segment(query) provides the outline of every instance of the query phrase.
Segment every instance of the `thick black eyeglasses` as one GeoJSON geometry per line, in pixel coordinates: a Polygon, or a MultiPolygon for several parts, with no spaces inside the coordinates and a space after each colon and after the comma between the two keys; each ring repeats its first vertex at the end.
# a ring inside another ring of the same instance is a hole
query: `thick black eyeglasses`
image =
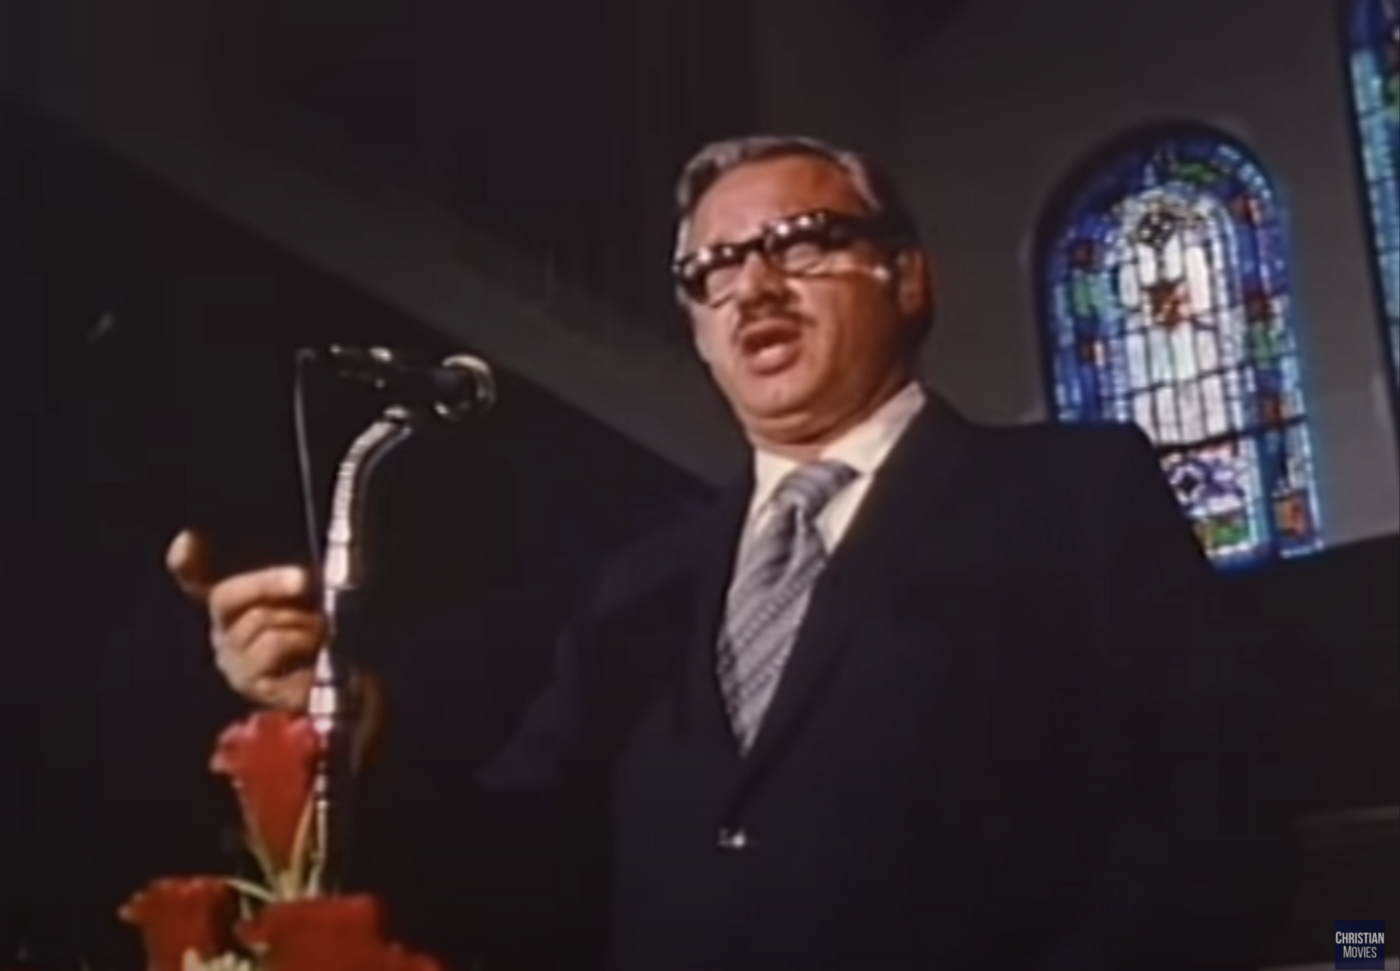
{"type": "Polygon", "coordinates": [[[830,256],[860,242],[873,242],[887,246],[900,241],[886,221],[878,217],[819,210],[782,218],[769,223],[756,235],[746,240],[703,247],[674,261],[672,271],[677,287],[689,300],[710,306],[720,304],[730,296],[750,255],[759,254],[774,269],[784,274],[796,276],[819,271],[830,256]]]}

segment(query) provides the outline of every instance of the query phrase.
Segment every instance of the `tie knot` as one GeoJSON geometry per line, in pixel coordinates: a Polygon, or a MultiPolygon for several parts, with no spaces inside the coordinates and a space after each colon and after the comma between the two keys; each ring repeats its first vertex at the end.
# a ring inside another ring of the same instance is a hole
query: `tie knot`
{"type": "Polygon", "coordinates": [[[815,518],[839,492],[853,481],[857,474],[854,468],[839,461],[823,460],[802,466],[787,474],[779,484],[774,495],[774,506],[781,510],[794,510],[807,518],[815,518]]]}

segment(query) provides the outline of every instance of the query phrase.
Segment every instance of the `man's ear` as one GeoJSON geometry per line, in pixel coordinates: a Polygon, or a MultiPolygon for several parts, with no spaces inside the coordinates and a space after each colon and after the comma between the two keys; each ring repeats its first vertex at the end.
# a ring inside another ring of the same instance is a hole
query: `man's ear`
{"type": "Polygon", "coordinates": [[[922,250],[908,249],[895,254],[891,262],[893,294],[902,316],[908,319],[920,318],[927,315],[931,306],[932,296],[931,272],[928,257],[922,250]]]}

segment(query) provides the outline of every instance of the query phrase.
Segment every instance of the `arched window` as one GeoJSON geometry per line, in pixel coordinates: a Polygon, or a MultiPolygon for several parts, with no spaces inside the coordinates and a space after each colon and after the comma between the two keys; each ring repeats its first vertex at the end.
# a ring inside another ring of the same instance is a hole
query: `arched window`
{"type": "Polygon", "coordinates": [[[1397,189],[1397,167],[1400,163],[1400,0],[1352,0],[1348,28],[1348,37],[1352,98],[1363,176],[1366,182],[1372,232],[1391,359],[1396,381],[1400,384],[1400,211],[1400,193],[1397,189]]]}
{"type": "Polygon", "coordinates": [[[1130,139],[1098,156],[1097,163],[1070,179],[1058,206],[1041,229],[1039,268],[1047,369],[1059,421],[1137,422],[1157,444],[1166,473],[1209,555],[1220,566],[1247,565],[1315,550],[1320,544],[1313,464],[1299,356],[1292,327],[1287,237],[1276,189],[1259,163],[1235,141],[1207,130],[1189,129],[1130,139]]]}

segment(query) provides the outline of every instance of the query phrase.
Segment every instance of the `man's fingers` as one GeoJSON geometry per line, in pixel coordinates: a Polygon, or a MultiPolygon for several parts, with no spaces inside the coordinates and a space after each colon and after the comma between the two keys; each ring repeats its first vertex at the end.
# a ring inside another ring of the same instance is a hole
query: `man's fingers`
{"type": "Polygon", "coordinates": [[[310,624],[298,626],[271,627],[260,630],[253,640],[236,642],[222,641],[216,645],[217,664],[234,688],[241,693],[260,695],[259,685],[283,680],[310,665],[319,643],[310,624]]]}
{"type": "Polygon", "coordinates": [[[210,575],[207,542],[188,529],[175,536],[166,552],[166,567],[182,591],[206,605],[210,618],[216,663],[231,687],[247,698],[288,710],[304,707],[309,683],[308,667],[324,637],[324,624],[319,614],[306,606],[306,596],[313,588],[307,571],[291,565],[254,571],[216,581],[210,575]]]}
{"type": "Polygon", "coordinates": [[[181,590],[187,595],[198,600],[203,600],[209,595],[210,583],[207,573],[208,552],[207,545],[202,537],[189,530],[183,530],[173,539],[166,552],[166,567],[181,590]]]}
{"type": "Polygon", "coordinates": [[[266,706],[287,711],[303,711],[308,703],[312,679],[312,671],[302,670],[277,678],[265,677],[255,680],[252,685],[252,696],[266,706]]]}
{"type": "Polygon", "coordinates": [[[208,596],[208,603],[211,619],[216,630],[225,630],[235,624],[244,613],[262,604],[290,602],[304,596],[309,590],[309,580],[305,570],[298,567],[278,567],[248,573],[229,578],[211,589],[208,596]]]}
{"type": "Polygon", "coordinates": [[[319,615],[297,608],[260,605],[247,610],[218,636],[221,643],[229,646],[244,645],[235,649],[247,654],[268,637],[276,634],[277,644],[285,641],[307,644],[302,653],[308,653],[319,645],[323,626],[319,615]]]}
{"type": "Polygon", "coordinates": [[[311,664],[318,644],[305,628],[283,628],[270,628],[248,647],[245,656],[248,667],[254,676],[279,678],[311,664]]]}

